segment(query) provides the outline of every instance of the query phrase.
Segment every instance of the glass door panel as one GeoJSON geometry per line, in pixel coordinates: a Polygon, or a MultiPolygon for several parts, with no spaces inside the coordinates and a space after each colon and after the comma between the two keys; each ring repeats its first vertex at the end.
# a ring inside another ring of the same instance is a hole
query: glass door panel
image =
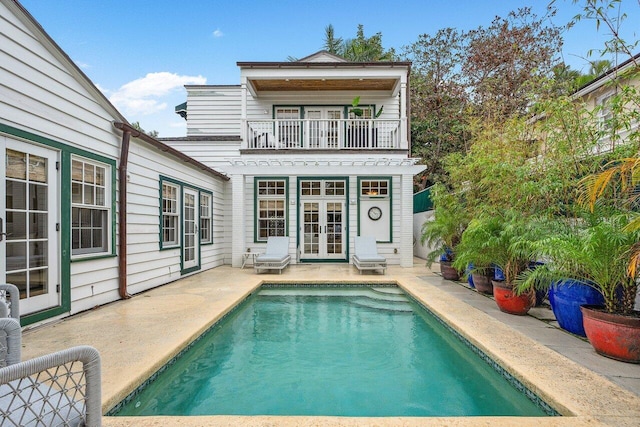
{"type": "Polygon", "coordinates": [[[5,194],[0,205],[0,217],[4,223],[4,230],[6,234],[0,243],[0,270],[4,276],[0,278],[3,282],[15,284],[20,290],[22,314],[27,314],[59,305],[58,279],[59,250],[56,230],[57,216],[57,189],[56,162],[59,154],[55,151],[2,137],[4,161],[0,170],[5,194]]]}
{"type": "Polygon", "coordinates": [[[197,202],[198,200],[198,195],[197,191],[184,188],[183,227],[184,232],[183,239],[183,268],[186,269],[198,266],[199,262],[199,236],[197,224],[198,223],[197,210],[199,206],[197,202]]]}
{"type": "Polygon", "coordinates": [[[320,206],[318,202],[303,202],[303,209],[302,234],[303,237],[302,252],[302,258],[318,258],[320,251],[320,215],[319,208],[320,206]]]}

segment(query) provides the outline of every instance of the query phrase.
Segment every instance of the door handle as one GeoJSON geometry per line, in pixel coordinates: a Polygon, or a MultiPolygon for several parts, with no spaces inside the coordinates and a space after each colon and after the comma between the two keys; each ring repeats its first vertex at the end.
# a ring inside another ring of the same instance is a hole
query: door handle
{"type": "Polygon", "coordinates": [[[2,218],[0,218],[0,241],[2,241],[7,234],[4,231],[4,223],[2,218]]]}

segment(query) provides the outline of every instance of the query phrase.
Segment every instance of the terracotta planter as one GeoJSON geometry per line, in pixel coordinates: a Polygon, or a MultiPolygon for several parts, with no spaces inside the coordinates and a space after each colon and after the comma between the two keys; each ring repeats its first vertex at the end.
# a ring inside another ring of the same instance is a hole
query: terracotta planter
{"type": "Polygon", "coordinates": [[[601,306],[585,305],[581,307],[583,319],[584,328],[588,339],[597,353],[610,358],[631,363],[640,363],[640,317],[625,316],[609,313],[603,310],[601,306]]]}
{"type": "Polygon", "coordinates": [[[473,281],[475,287],[478,292],[486,294],[493,294],[492,278],[491,280],[492,275],[472,273],[473,281]]]}
{"type": "Polygon", "coordinates": [[[534,304],[534,297],[532,293],[528,293],[517,295],[513,292],[512,286],[508,285],[504,282],[492,281],[493,287],[493,294],[496,302],[500,310],[507,313],[517,315],[525,315],[534,304]]]}
{"type": "Polygon", "coordinates": [[[441,273],[443,278],[449,280],[456,281],[460,279],[459,273],[456,269],[451,266],[451,262],[449,261],[440,261],[440,267],[441,273]]]}

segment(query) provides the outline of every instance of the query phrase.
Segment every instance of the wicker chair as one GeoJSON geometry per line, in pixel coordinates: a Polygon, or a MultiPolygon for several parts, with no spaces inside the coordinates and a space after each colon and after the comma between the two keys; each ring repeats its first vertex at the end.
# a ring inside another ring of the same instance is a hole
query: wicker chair
{"type": "Polygon", "coordinates": [[[4,367],[0,367],[0,426],[101,426],[101,372],[100,357],[97,350],[88,346],[79,346],[46,355],[26,361],[20,362],[21,333],[19,324],[14,318],[0,319],[0,352],[4,353],[4,367]]]}
{"type": "Polygon", "coordinates": [[[19,290],[14,284],[0,284],[0,302],[4,302],[4,306],[0,308],[0,317],[11,317],[19,321],[20,319],[20,295],[19,290]],[[8,312],[4,313],[5,308],[8,312]]]}

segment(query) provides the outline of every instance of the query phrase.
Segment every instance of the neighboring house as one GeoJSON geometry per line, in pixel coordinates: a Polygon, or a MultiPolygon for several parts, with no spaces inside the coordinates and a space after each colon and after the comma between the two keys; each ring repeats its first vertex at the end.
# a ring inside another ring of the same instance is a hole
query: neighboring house
{"type": "Polygon", "coordinates": [[[174,280],[196,271],[212,268],[228,262],[228,237],[224,236],[226,196],[230,191],[226,176],[166,145],[133,129],[120,114],[20,4],[12,0],[0,0],[0,155],[0,189],[0,282],[14,283],[21,289],[22,325],[64,317],[174,280]]]}
{"type": "MultiPolygon", "coordinates": [[[[627,86],[640,90],[640,74],[636,72],[631,78],[620,78],[620,76],[627,76],[629,72],[640,67],[640,53],[607,71],[579,89],[573,95],[574,98],[585,103],[586,108],[590,111],[597,110],[598,117],[605,132],[611,124],[609,122],[613,115],[610,104],[613,97],[620,92],[622,87],[627,86]]],[[[623,142],[625,135],[637,128],[638,122],[631,123],[631,127],[620,131],[620,140],[612,140],[611,136],[605,134],[602,138],[599,145],[599,151],[602,152],[610,151],[614,148],[615,144],[623,142]]]]}
{"type": "Polygon", "coordinates": [[[413,176],[424,169],[410,154],[409,115],[409,62],[354,63],[322,51],[295,62],[239,62],[240,86],[187,86],[187,102],[176,107],[176,112],[187,120],[187,136],[183,138],[167,138],[162,141],[216,169],[222,170],[231,177],[230,214],[225,225],[226,237],[231,243],[231,261],[233,266],[240,266],[247,251],[263,252],[268,236],[290,236],[290,255],[294,263],[313,262],[350,262],[356,235],[372,235],[376,237],[379,251],[390,263],[408,267],[413,265],[413,176]],[[357,109],[352,104],[359,96],[357,109]]]}

